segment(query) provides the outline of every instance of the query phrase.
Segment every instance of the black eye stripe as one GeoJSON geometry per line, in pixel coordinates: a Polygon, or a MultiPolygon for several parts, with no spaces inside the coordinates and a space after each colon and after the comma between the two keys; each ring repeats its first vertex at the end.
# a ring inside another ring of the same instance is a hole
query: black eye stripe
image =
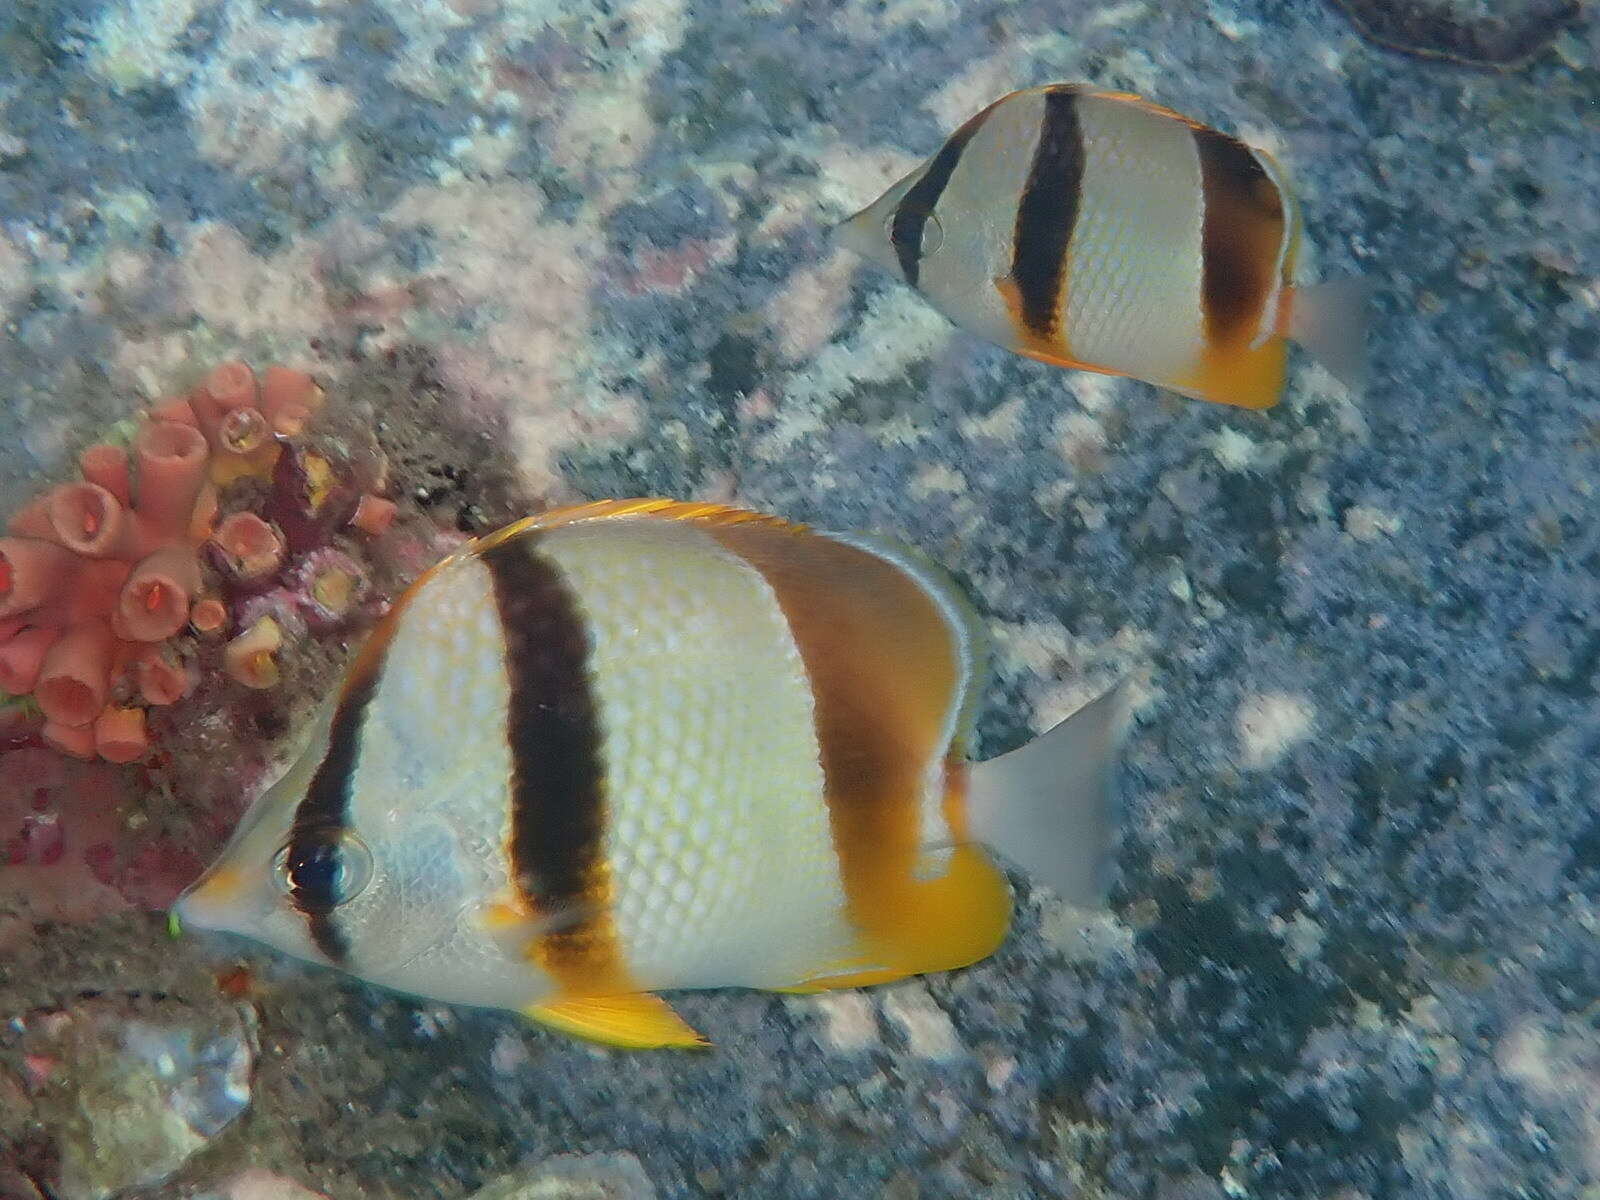
{"type": "Polygon", "coordinates": [[[326,928],[335,910],[350,903],[363,893],[377,874],[371,851],[360,837],[351,829],[323,827],[302,831],[279,851],[274,864],[277,882],[295,909],[326,928]]]}
{"type": "MultiPolygon", "coordinates": [[[[361,739],[367,708],[375,695],[400,609],[395,609],[374,630],[353,669],[330,726],[328,747],[297,809],[285,853],[284,864],[305,862],[318,847],[337,842],[350,823],[351,790],[360,759],[361,739]]],[[[333,916],[334,903],[321,907],[306,901],[292,889],[288,892],[294,907],[306,917],[309,934],[318,948],[334,963],[346,963],[350,953],[349,941],[333,916]]]]}
{"type": "Polygon", "coordinates": [[[924,175],[909,188],[892,214],[889,235],[904,277],[911,286],[918,286],[919,266],[923,250],[924,228],[969,142],[999,102],[997,101],[972,117],[949,137],[931,161],[924,175]]]}

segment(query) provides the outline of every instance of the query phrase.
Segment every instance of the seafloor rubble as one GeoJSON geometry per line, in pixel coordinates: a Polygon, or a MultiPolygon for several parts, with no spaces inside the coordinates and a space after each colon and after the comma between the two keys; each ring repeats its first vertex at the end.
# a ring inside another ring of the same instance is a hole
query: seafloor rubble
{"type": "MultiPolygon", "coordinates": [[[[216,846],[359,630],[307,628],[270,689],[238,683],[197,633],[193,692],[147,711],[150,751],[131,767],[20,746],[0,781],[0,1196],[62,1192],[72,1130],[132,1112],[186,1153],[172,1178],[132,1196],[441,1196],[613,1188],[664,1196],[1587,1197],[1600,1185],[1600,938],[1600,754],[1600,549],[1592,516],[1600,459],[1600,159],[1593,155],[1600,46],[1591,12],[1511,70],[1481,70],[1375,46],[1332,5],[994,0],[877,3],[479,0],[31,0],[0,11],[0,513],[76,478],[79,453],[228,361],[297,364],[329,394],[304,434],[381,453],[398,516],[388,534],[333,537],[380,600],[456,538],[548,502],[641,492],[721,500],[909,540],[957,573],[994,633],[996,672],[978,728],[981,753],[1004,751],[1124,673],[1139,677],[1142,703],[1123,782],[1128,814],[1111,914],[1088,920],[1030,894],[1001,954],[952,975],[824,998],[718,993],[673,998],[717,1048],[699,1056],[610,1054],[492,1015],[399,998],[222,939],[168,938],[157,910],[216,846]],[[1271,149],[1294,181],[1307,221],[1308,273],[1374,279],[1373,381],[1356,396],[1298,357],[1284,403],[1261,415],[1184,402],[1139,384],[1049,370],[957,334],[913,294],[834,251],[825,234],[1001,90],[1057,78],[1138,91],[1271,149]],[[216,1078],[231,1036],[249,1045],[248,1102],[224,1124],[193,1120],[216,1078]],[[72,1047],[116,1047],[121,1072],[87,1072],[72,1047]]],[[[1419,3],[1482,41],[1543,2],[1507,6],[1419,3]]],[[[279,615],[314,558],[289,546],[256,616],[279,615]]],[[[247,521],[216,586],[263,542],[247,521]]],[[[77,1174],[74,1195],[140,1184],[77,1174]]]]}

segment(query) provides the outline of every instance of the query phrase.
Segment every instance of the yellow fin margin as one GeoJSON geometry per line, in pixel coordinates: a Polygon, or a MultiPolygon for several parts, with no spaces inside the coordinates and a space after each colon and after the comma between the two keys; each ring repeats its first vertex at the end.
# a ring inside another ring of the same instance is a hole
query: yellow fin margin
{"type": "Polygon", "coordinates": [[[665,1001],[650,993],[633,993],[612,996],[572,998],[529,1007],[523,1011],[531,1019],[567,1034],[609,1046],[626,1049],[682,1048],[706,1048],[710,1043],[679,1017],[665,1001]]]}
{"type": "Polygon", "coordinates": [[[798,984],[770,989],[782,994],[808,995],[831,991],[863,988],[893,982],[907,977],[908,972],[898,967],[881,967],[847,974],[829,975],[798,984]]]}
{"type": "Polygon", "coordinates": [[[778,517],[714,503],[689,502],[660,498],[635,498],[631,499],[611,499],[560,507],[521,519],[473,541],[467,549],[474,554],[482,554],[514,538],[533,531],[551,529],[593,519],[635,516],[643,516],[715,526],[759,524],[796,533],[806,532],[807,527],[778,517]]]}

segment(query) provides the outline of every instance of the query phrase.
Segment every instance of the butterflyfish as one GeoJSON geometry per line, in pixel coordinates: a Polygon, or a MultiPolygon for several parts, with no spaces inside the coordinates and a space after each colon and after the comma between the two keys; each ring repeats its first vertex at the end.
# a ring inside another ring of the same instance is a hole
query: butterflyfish
{"type": "Polygon", "coordinates": [[[1266,152],[1134,95],[1073,84],[1055,84],[1008,93],[966,121],[934,154],[838,228],[840,243],[897,274],[957,325],[1024,356],[1062,367],[1129,376],[1196,398],[1260,410],[1277,402],[1285,379],[1287,339],[1299,341],[1348,385],[1362,377],[1366,284],[1358,277],[1297,286],[1294,267],[1302,230],[1297,206],[1281,169],[1266,152]]]}
{"type": "Polygon", "coordinates": [[[1035,741],[983,764],[966,760],[984,655],[973,612],[937,568],[886,542],[828,533],[734,508],[659,500],[620,500],[548,511],[471,543],[422,574],[372,630],[291,767],[254,802],[218,860],[175,905],[184,926],[231,932],[397,991],[447,1002],[517,1011],[570,1034],[631,1049],[705,1044],[656,992],[725,987],[804,992],[866,985],[961,967],[991,955],[1007,932],[1012,906],[1004,859],[1077,905],[1103,904],[1117,820],[1111,776],[1126,715],[1120,684],[1035,741]]]}

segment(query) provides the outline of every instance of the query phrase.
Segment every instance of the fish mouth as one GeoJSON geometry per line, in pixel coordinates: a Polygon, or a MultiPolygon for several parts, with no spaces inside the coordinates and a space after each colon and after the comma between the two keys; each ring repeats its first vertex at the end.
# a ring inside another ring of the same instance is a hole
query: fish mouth
{"type": "Polygon", "coordinates": [[[231,930],[237,928],[240,919],[253,911],[258,901],[254,882],[224,854],[203,875],[180,894],[168,910],[168,927],[231,930]]]}

